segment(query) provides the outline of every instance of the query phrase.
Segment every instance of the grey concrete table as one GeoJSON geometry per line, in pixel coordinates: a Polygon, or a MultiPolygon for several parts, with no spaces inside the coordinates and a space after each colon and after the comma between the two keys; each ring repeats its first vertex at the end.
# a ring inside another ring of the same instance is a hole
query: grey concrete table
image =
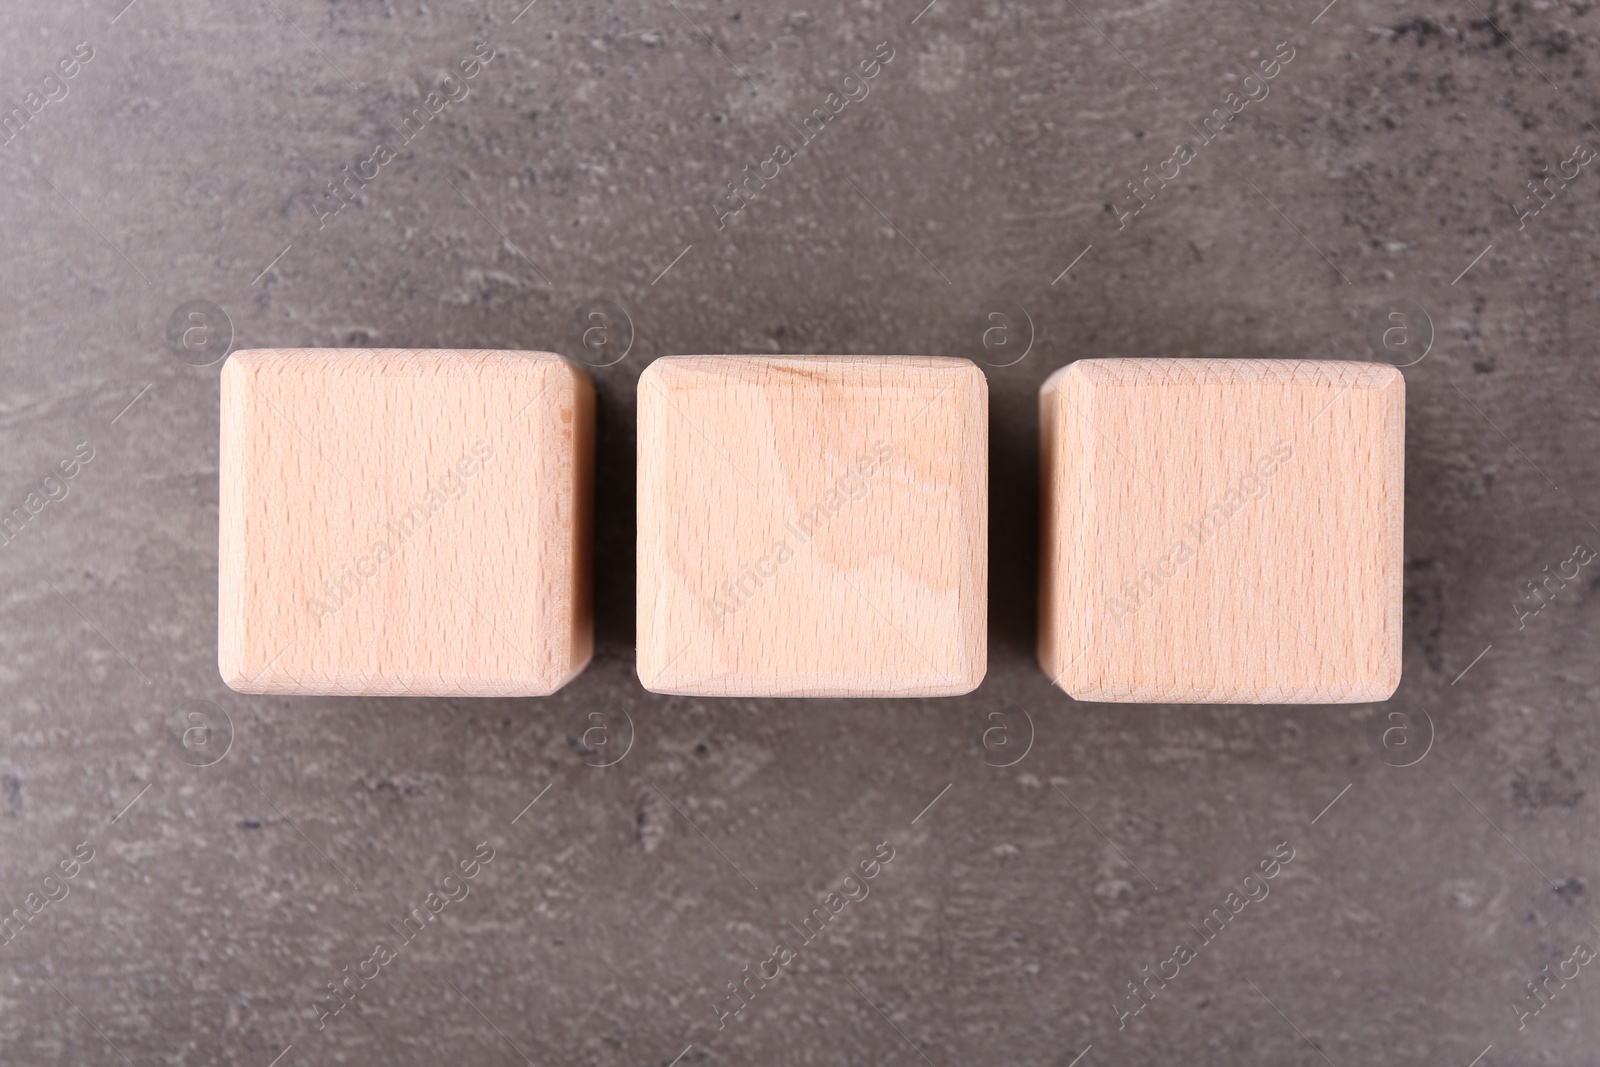
{"type": "Polygon", "coordinates": [[[5,255],[0,282],[0,504],[28,515],[0,546],[0,894],[13,919],[0,935],[0,1063],[11,1064],[1082,1064],[1595,1064],[1600,1034],[1587,949],[1597,944],[1596,572],[1560,583],[1540,611],[1528,588],[1599,539],[1596,446],[1596,14],[1588,0],[1142,4],[868,0],[798,8],[709,2],[13,0],[0,16],[5,255]],[[554,347],[599,364],[598,653],[587,673],[550,700],[459,701],[242,697],[224,689],[215,668],[218,369],[226,346],[554,347]],[[1405,679],[1394,701],[1378,708],[1079,705],[1051,686],[1033,662],[1038,386],[1052,369],[1102,355],[1412,358],[1408,379],[1405,679]],[[632,672],[634,382],[657,354],[737,351],[966,354],[985,361],[993,398],[990,675],[968,698],[927,701],[700,700],[646,695],[632,672]],[[575,349],[575,317],[605,301],[608,346],[575,349]],[[828,897],[875,851],[893,855],[848,900],[828,897]]]}

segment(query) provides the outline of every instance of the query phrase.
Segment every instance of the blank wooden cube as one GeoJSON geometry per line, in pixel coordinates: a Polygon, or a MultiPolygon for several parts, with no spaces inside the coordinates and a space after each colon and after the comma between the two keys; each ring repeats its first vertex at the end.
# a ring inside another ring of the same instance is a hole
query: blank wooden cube
{"type": "Polygon", "coordinates": [[[939,696],[969,692],[986,670],[987,386],[981,371],[969,360],[931,357],[846,357],[686,356],[657,359],[641,376],[638,395],[638,672],[645,687],[655,692],[731,696],[939,696]]]}
{"type": "Polygon", "coordinates": [[[235,352],[221,372],[219,667],[225,682],[241,692],[372,695],[532,696],[551,693],[584,668],[593,648],[588,576],[594,393],[586,373],[554,354],[528,352],[283,349],[235,352]]]}
{"type": "Polygon", "coordinates": [[[1098,359],[1075,362],[1050,377],[1042,389],[1043,527],[1039,656],[1044,669],[1074,698],[1097,701],[1244,703],[1351,703],[1386,700],[1398,685],[1401,666],[1404,386],[1400,372],[1387,364],[1300,360],[1098,359]]]}

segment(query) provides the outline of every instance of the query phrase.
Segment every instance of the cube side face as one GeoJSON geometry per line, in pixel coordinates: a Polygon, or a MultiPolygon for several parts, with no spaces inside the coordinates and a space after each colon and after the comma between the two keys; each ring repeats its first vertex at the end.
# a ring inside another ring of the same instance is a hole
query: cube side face
{"type": "Polygon", "coordinates": [[[234,354],[223,374],[219,613],[219,668],[229,685],[241,691],[365,695],[545,695],[582,669],[591,648],[585,545],[593,413],[593,391],[582,371],[546,353],[269,350],[234,354]]]}
{"type": "MultiPolygon", "coordinates": [[[[597,416],[595,387],[587,372],[567,361],[563,366],[570,380],[572,465],[561,472],[570,487],[570,510],[565,516],[558,511],[567,495],[556,498],[558,529],[566,531],[564,546],[565,577],[561,586],[572,591],[570,612],[555,604],[547,617],[547,624],[566,637],[566,674],[549,689],[552,693],[582,672],[593,657],[594,642],[593,588],[594,510],[597,416]]],[[[557,420],[568,409],[557,400],[557,420]]]]}
{"type": "Polygon", "coordinates": [[[1403,570],[1404,385],[1399,373],[1386,365],[1301,361],[1226,360],[1095,360],[1075,375],[1092,411],[1093,446],[1055,459],[1088,483],[1080,510],[1068,500],[1054,512],[1080,540],[1070,550],[1084,581],[1070,584],[1055,618],[1058,656],[1063,687],[1080,700],[1144,702],[1332,703],[1386,700],[1399,682],[1403,570]]]}
{"type": "Polygon", "coordinates": [[[986,670],[987,388],[981,372],[967,360],[916,357],[669,357],[654,362],[641,378],[639,396],[638,671],[645,687],[657,692],[728,696],[934,696],[968,692],[986,670]]]}
{"type": "Polygon", "coordinates": [[[1087,570],[1084,565],[1086,516],[1093,512],[1091,469],[1096,439],[1092,432],[1093,394],[1084,375],[1073,370],[1082,364],[1075,363],[1052,374],[1041,388],[1040,583],[1038,658],[1043,669],[1057,685],[1087,651],[1081,644],[1087,635],[1073,624],[1073,606],[1084,599],[1087,570]]]}

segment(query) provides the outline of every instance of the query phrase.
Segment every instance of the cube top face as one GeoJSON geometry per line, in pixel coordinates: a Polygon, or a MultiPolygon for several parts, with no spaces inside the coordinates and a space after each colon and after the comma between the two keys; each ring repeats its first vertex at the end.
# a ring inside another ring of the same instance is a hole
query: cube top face
{"type": "Polygon", "coordinates": [[[638,397],[638,671],[645,688],[658,692],[730,696],[928,696],[961,694],[976,687],[986,670],[987,384],[980,370],[967,359],[922,357],[844,357],[690,356],[658,359],[641,376],[638,397]]]}
{"type": "Polygon", "coordinates": [[[227,683],[238,691],[365,695],[544,695],[558,688],[586,664],[592,647],[587,554],[594,391],[585,373],[553,354],[492,351],[258,350],[234,353],[223,369],[220,468],[219,667],[227,683]]]}
{"type": "Polygon", "coordinates": [[[1106,359],[1075,362],[1049,378],[1041,393],[1043,464],[1040,661],[1052,678],[1078,700],[1137,702],[1324,703],[1379,701],[1392,695],[1400,676],[1403,567],[1404,383],[1399,371],[1385,364],[1288,360],[1106,359]]]}

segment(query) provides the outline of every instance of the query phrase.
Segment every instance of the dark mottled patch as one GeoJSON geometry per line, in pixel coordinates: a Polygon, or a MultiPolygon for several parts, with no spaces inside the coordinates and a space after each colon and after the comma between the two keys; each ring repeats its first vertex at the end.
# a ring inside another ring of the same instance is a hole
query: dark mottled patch
{"type": "Polygon", "coordinates": [[[1513,801],[1523,808],[1536,809],[1555,807],[1571,808],[1576,806],[1585,795],[1585,790],[1577,784],[1578,779],[1576,770],[1565,765],[1559,752],[1551,748],[1539,766],[1529,771],[1519,770],[1514,773],[1511,783],[1511,794],[1513,801]]]}
{"type": "Polygon", "coordinates": [[[22,785],[20,779],[13,775],[0,776],[0,793],[4,799],[4,814],[8,817],[15,818],[20,814],[22,785]]]}
{"type": "Polygon", "coordinates": [[[646,853],[653,852],[666,833],[666,814],[653,790],[641,794],[635,810],[635,837],[646,853]]]}
{"type": "Polygon", "coordinates": [[[419,795],[425,791],[429,783],[425,780],[383,776],[364,781],[364,785],[370,792],[389,791],[401,795],[410,796],[419,795]]]}
{"type": "Polygon", "coordinates": [[[1500,30],[1496,24],[1488,19],[1473,20],[1469,25],[1473,30],[1487,32],[1491,38],[1485,47],[1492,48],[1497,48],[1510,41],[1510,36],[1500,30]]]}
{"type": "Polygon", "coordinates": [[[1442,568],[1438,561],[1428,558],[1420,558],[1407,561],[1404,598],[1406,630],[1415,636],[1428,667],[1435,672],[1442,671],[1443,595],[1442,568]]]}
{"type": "Polygon", "coordinates": [[[1572,50],[1573,42],[1573,36],[1569,30],[1559,29],[1554,31],[1537,44],[1548,57],[1566,54],[1572,50]]]}
{"type": "Polygon", "coordinates": [[[1419,47],[1425,43],[1427,38],[1440,35],[1443,31],[1437,21],[1428,17],[1415,17],[1405,20],[1391,27],[1396,40],[1409,34],[1415,37],[1419,47]]]}

